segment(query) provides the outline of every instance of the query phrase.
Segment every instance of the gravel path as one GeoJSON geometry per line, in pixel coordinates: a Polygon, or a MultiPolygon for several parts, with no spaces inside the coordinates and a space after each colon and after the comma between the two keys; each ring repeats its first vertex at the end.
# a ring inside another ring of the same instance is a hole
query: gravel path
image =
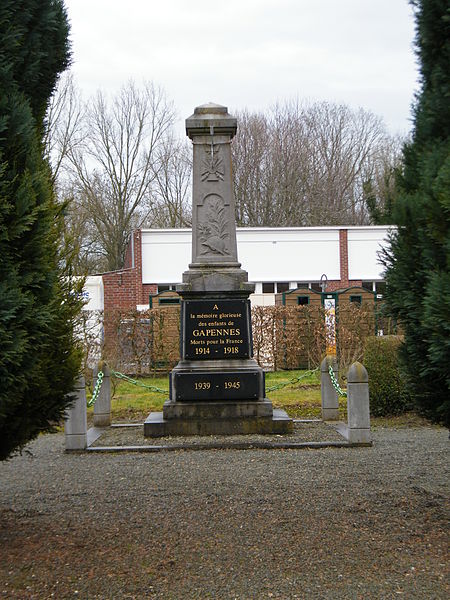
{"type": "Polygon", "coordinates": [[[447,599],[450,595],[448,583],[449,465],[448,431],[432,428],[384,429],[375,429],[373,448],[331,448],[316,450],[234,450],[180,451],[151,454],[65,454],[63,434],[43,436],[29,446],[32,455],[24,454],[0,465],[0,597],[15,599],[46,598],[207,600],[312,599],[447,599]]]}
{"type": "Polygon", "coordinates": [[[219,445],[225,443],[227,447],[233,446],[237,447],[241,444],[254,444],[256,448],[258,444],[274,445],[279,444],[289,444],[315,442],[340,442],[347,443],[346,439],[331,426],[319,420],[314,422],[294,422],[293,433],[284,435],[274,434],[269,435],[255,434],[250,435],[208,436],[186,436],[148,438],[144,437],[143,424],[136,427],[110,427],[93,443],[91,447],[140,446],[158,446],[177,447],[182,446],[193,447],[197,446],[204,447],[219,445]]]}

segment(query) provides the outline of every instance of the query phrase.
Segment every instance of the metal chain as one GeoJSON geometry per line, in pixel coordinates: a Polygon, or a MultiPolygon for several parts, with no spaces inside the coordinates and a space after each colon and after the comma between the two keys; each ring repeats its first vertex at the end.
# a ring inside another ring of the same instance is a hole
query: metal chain
{"type": "MultiPolygon", "coordinates": [[[[131,378],[124,374],[111,369],[111,375],[119,379],[126,381],[131,384],[145,388],[155,392],[167,395],[169,392],[168,390],[159,388],[158,387],[146,384],[131,378]]],[[[266,392],[272,392],[297,383],[308,376],[318,371],[318,367],[316,369],[308,371],[301,375],[295,378],[293,378],[287,382],[279,383],[273,386],[266,388],[266,392]]]]}
{"type": "Polygon", "coordinates": [[[126,381],[131,384],[145,388],[155,392],[167,395],[169,394],[169,390],[162,389],[155,386],[150,385],[140,382],[129,377],[122,373],[115,371],[111,368],[111,375],[119,379],[126,381]]]}
{"type": "Polygon", "coordinates": [[[87,402],[87,407],[90,407],[94,405],[97,399],[103,381],[104,373],[100,370],[97,376],[97,381],[95,386],[93,392],[91,399],[87,402]]]}
{"type": "Polygon", "coordinates": [[[293,378],[287,382],[277,384],[266,388],[266,392],[269,392],[276,391],[283,388],[294,384],[297,383],[308,376],[318,371],[318,367],[316,369],[308,371],[301,375],[295,378],[293,378]]]}
{"type": "Polygon", "coordinates": [[[339,395],[345,397],[347,396],[347,392],[344,391],[340,386],[336,378],[333,370],[332,365],[329,365],[329,369],[328,369],[331,381],[334,388],[339,395]]]}

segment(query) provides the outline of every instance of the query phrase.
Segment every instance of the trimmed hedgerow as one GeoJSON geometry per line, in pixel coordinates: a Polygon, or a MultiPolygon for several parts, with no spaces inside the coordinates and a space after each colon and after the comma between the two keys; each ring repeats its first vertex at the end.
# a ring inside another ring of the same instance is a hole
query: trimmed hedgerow
{"type": "Polygon", "coordinates": [[[385,336],[379,337],[371,336],[366,339],[364,357],[364,364],[368,372],[369,377],[370,411],[373,416],[383,416],[401,414],[409,408],[409,398],[405,378],[400,365],[399,352],[402,341],[402,336],[385,336]]]}

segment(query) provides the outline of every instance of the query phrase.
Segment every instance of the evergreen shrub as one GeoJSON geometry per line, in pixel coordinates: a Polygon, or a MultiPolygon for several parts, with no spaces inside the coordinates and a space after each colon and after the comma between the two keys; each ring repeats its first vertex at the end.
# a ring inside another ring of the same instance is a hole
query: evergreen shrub
{"type": "Polygon", "coordinates": [[[409,408],[409,398],[407,390],[405,377],[401,369],[399,351],[403,341],[401,336],[371,336],[366,339],[364,355],[364,364],[368,372],[369,378],[370,411],[373,416],[383,416],[401,414],[409,408]]]}
{"type": "Polygon", "coordinates": [[[80,369],[81,353],[74,335],[74,323],[82,304],[79,298],[81,284],[71,278],[70,258],[61,242],[63,230],[63,206],[56,201],[49,167],[44,155],[45,113],[59,75],[69,64],[68,20],[62,0],[29,0],[25,1],[1,0],[0,5],[0,358],[0,460],[4,460],[42,432],[51,431],[62,418],[71,400],[75,381],[80,369]]]}

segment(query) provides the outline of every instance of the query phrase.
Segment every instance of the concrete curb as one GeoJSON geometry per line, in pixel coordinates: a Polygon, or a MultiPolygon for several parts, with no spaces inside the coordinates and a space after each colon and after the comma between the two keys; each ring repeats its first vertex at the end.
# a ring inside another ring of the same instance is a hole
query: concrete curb
{"type": "Polygon", "coordinates": [[[331,442],[285,442],[272,442],[224,443],[198,444],[191,444],[185,443],[181,444],[154,446],[116,446],[88,447],[84,452],[107,453],[140,452],[158,452],[188,450],[244,450],[265,449],[269,450],[290,449],[317,449],[333,447],[334,448],[342,448],[366,446],[370,446],[372,444],[360,444],[343,441],[344,442],[329,441],[331,442]]]}
{"type": "MultiPolygon", "coordinates": [[[[196,444],[188,442],[161,445],[99,446],[95,447],[91,445],[108,429],[93,427],[87,431],[88,445],[84,450],[80,449],[72,450],[67,448],[66,452],[105,453],[123,453],[127,452],[138,453],[149,453],[185,450],[245,450],[264,449],[268,450],[297,449],[351,448],[372,446],[372,442],[352,442],[348,440],[346,434],[347,426],[341,422],[327,422],[326,424],[334,428],[344,438],[342,441],[304,442],[280,441],[255,441],[229,442],[225,441],[196,444]]],[[[142,423],[116,424],[110,426],[114,428],[129,427],[143,427],[142,423]]],[[[296,422],[323,422],[316,419],[300,419],[296,422]]]]}

